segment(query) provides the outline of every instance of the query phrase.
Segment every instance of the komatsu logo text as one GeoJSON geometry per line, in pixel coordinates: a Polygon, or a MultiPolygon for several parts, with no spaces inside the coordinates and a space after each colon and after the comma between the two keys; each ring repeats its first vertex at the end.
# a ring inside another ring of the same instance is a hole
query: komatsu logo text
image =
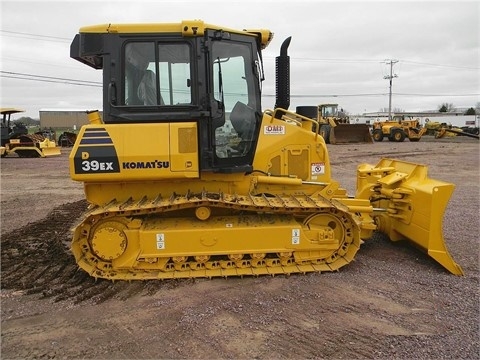
{"type": "Polygon", "coordinates": [[[169,168],[170,164],[169,165],[169,161],[163,161],[155,160],[153,161],[147,161],[127,162],[123,162],[122,164],[122,168],[125,169],[156,169],[169,168]]]}

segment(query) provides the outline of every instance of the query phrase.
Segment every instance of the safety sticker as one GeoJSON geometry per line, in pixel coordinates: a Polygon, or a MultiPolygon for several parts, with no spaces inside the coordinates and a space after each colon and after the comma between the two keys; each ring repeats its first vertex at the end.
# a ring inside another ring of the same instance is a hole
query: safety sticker
{"type": "Polygon", "coordinates": [[[312,163],[311,166],[311,175],[320,175],[325,173],[325,163],[321,162],[323,163],[312,163]]]}
{"type": "Polygon", "coordinates": [[[296,245],[300,244],[300,229],[292,229],[292,245],[296,245]]]}
{"type": "Polygon", "coordinates": [[[285,133],[285,126],[283,125],[265,125],[264,128],[264,134],[269,135],[284,135],[285,133]]]}
{"type": "Polygon", "coordinates": [[[156,234],[156,239],[157,249],[160,250],[165,249],[165,235],[162,233],[158,234],[156,234]]]}

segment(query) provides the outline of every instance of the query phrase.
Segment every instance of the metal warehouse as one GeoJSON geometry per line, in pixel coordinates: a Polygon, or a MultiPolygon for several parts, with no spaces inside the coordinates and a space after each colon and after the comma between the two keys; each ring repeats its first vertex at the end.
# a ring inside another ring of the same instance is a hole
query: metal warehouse
{"type": "MultiPolygon", "coordinates": [[[[85,110],[54,110],[56,109],[46,110],[39,110],[40,120],[40,125],[42,128],[65,129],[72,129],[77,130],[83,125],[88,124],[87,114],[85,110]]],[[[102,112],[100,110],[100,116],[102,116],[102,112]]]]}

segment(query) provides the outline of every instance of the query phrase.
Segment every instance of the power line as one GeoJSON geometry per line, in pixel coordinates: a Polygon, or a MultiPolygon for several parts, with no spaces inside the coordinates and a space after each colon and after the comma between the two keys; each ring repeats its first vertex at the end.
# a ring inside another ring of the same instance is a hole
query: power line
{"type": "MultiPolygon", "coordinates": [[[[380,96],[384,96],[388,94],[386,93],[362,93],[358,94],[308,94],[290,95],[290,97],[295,98],[302,98],[321,97],[359,97],[380,96]]],[[[271,96],[276,96],[274,95],[268,95],[271,96]]]]}
{"type": "MultiPolygon", "coordinates": [[[[50,41],[71,42],[71,38],[60,37],[56,36],[45,35],[30,33],[14,31],[4,30],[0,30],[0,33],[5,33],[5,36],[16,36],[29,38],[33,38],[39,40],[50,41]]],[[[303,58],[291,57],[292,59],[297,61],[318,62],[332,62],[336,63],[340,62],[345,63],[352,63],[369,62],[373,63],[382,62],[381,60],[377,59],[367,59],[345,58],[303,58]]],[[[446,64],[440,64],[407,60],[396,60],[402,63],[429,66],[454,68],[458,69],[475,70],[480,70],[480,67],[476,67],[462,66],[446,64]]],[[[264,56],[265,59],[269,58],[273,59],[276,57],[272,57],[264,56]]]]}
{"type": "Polygon", "coordinates": [[[2,56],[1,59],[5,61],[8,61],[18,63],[25,63],[37,65],[48,66],[57,68],[59,67],[75,69],[80,70],[84,70],[91,71],[91,69],[87,69],[87,68],[88,67],[82,66],[81,68],[76,64],[69,65],[63,64],[65,63],[60,64],[60,63],[36,61],[32,61],[31,57],[29,59],[14,57],[6,56],[2,56]]]}
{"type": "MultiPolygon", "coordinates": [[[[60,83],[84,86],[102,87],[102,82],[91,81],[57,77],[45,76],[41,75],[4,71],[0,71],[0,77],[11,78],[25,80],[41,81],[45,82],[60,83]]],[[[367,93],[345,94],[291,94],[291,98],[307,98],[330,97],[375,97],[388,95],[389,93],[382,92],[384,93],[367,93]]],[[[392,92],[392,95],[399,96],[412,96],[435,97],[459,97],[480,96],[480,93],[462,94],[436,94],[402,93],[398,93],[392,92]]],[[[275,94],[261,94],[265,97],[275,97],[275,94]]]]}
{"type": "MultiPolygon", "coordinates": [[[[337,58],[301,58],[291,57],[292,61],[305,62],[321,62],[338,64],[339,63],[348,63],[352,64],[359,63],[382,63],[386,60],[374,59],[359,59],[337,58]]],[[[403,60],[399,59],[401,60],[397,60],[399,63],[409,65],[418,65],[434,67],[440,67],[456,69],[463,70],[469,70],[476,71],[480,70],[480,67],[476,67],[464,66],[445,64],[441,64],[403,60]]],[[[274,57],[263,57],[266,59],[274,59],[274,57]]]]}
{"type": "MultiPolygon", "coordinates": [[[[388,93],[361,93],[357,94],[306,94],[290,95],[291,98],[309,98],[330,97],[370,97],[385,96],[390,94],[388,93]]],[[[470,94],[428,94],[406,93],[398,93],[392,92],[392,95],[399,96],[412,96],[435,97],[463,97],[480,96],[480,94],[476,93],[470,94]]],[[[262,96],[267,97],[275,97],[275,94],[262,94],[262,96]]]]}
{"type": "Polygon", "coordinates": [[[13,31],[4,30],[0,30],[0,32],[6,34],[5,36],[23,37],[24,38],[40,40],[59,42],[70,42],[71,40],[72,39],[60,37],[44,35],[28,33],[13,31]]]}
{"type": "Polygon", "coordinates": [[[426,66],[443,67],[454,68],[458,69],[475,70],[480,70],[480,67],[472,67],[462,66],[443,64],[427,63],[414,61],[406,60],[401,60],[402,63],[409,64],[422,65],[426,66]]]}
{"type": "Polygon", "coordinates": [[[361,59],[347,58],[349,59],[341,58],[301,58],[291,57],[293,61],[294,60],[304,61],[311,62],[329,62],[340,63],[338,62],[347,63],[352,63],[367,62],[376,63],[380,60],[376,59],[361,59]]]}
{"type": "Polygon", "coordinates": [[[100,82],[81,80],[65,78],[57,77],[45,76],[33,74],[19,73],[16,72],[0,71],[0,77],[19,79],[24,80],[39,81],[43,82],[60,83],[83,86],[102,87],[102,83],[100,82]]]}
{"type": "Polygon", "coordinates": [[[7,75],[0,75],[0,77],[7,78],[24,80],[28,80],[35,81],[53,83],[59,83],[72,85],[83,86],[97,87],[101,87],[101,85],[97,85],[85,84],[77,83],[66,81],[60,81],[43,79],[27,78],[20,77],[7,75]]]}
{"type": "Polygon", "coordinates": [[[479,93],[467,94],[425,94],[407,93],[393,93],[393,95],[400,96],[423,96],[428,97],[432,96],[445,97],[463,97],[476,96],[480,96],[480,94],[479,93]]]}

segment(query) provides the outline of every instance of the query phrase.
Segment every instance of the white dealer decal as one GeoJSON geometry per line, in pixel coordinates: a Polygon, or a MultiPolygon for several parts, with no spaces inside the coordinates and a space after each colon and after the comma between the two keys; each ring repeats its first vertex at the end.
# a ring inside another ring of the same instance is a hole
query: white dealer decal
{"type": "Polygon", "coordinates": [[[285,133],[285,126],[283,125],[265,125],[264,128],[264,134],[269,135],[284,135],[285,133]]]}

